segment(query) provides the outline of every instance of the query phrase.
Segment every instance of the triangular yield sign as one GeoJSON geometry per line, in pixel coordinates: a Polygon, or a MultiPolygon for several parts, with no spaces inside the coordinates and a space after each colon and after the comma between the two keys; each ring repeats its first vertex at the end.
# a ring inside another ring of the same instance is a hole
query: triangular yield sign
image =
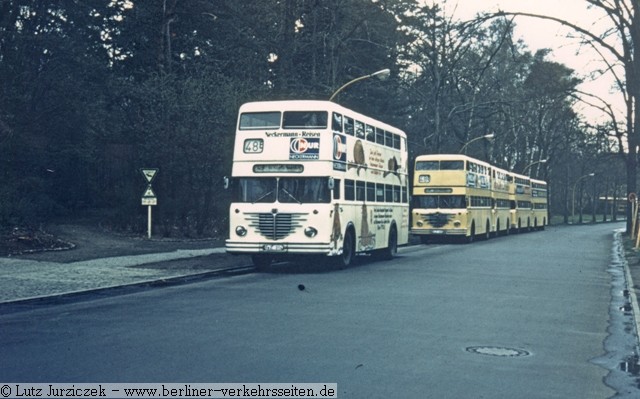
{"type": "Polygon", "coordinates": [[[148,186],[146,190],[143,195],[143,197],[155,197],[155,194],[152,190],[151,186],[148,186]]]}
{"type": "Polygon", "coordinates": [[[159,169],[155,168],[151,169],[141,169],[141,171],[143,175],[149,184],[153,180],[159,169]]]}

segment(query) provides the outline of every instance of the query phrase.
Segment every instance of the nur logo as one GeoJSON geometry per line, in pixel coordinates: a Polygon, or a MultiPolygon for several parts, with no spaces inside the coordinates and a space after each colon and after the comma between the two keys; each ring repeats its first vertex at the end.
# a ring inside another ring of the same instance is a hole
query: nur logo
{"type": "Polygon", "coordinates": [[[290,144],[289,148],[290,150],[289,159],[297,159],[301,160],[308,159],[319,159],[319,139],[315,138],[311,138],[307,139],[303,138],[290,138],[290,144]]]}

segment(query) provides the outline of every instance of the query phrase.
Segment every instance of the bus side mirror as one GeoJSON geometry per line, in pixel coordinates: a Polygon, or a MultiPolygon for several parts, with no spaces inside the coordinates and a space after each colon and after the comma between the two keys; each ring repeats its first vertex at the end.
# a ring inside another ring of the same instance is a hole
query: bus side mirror
{"type": "Polygon", "coordinates": [[[230,185],[230,180],[229,178],[225,176],[223,179],[223,185],[224,189],[228,189],[230,185]]]}
{"type": "Polygon", "coordinates": [[[328,188],[329,190],[333,190],[335,187],[335,182],[333,177],[329,177],[327,182],[328,188]]]}

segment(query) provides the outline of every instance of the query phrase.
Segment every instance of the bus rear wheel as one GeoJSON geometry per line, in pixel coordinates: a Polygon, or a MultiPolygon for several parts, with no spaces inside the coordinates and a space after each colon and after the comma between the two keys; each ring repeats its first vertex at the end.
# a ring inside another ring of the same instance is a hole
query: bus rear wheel
{"type": "Polygon", "coordinates": [[[394,224],[389,231],[388,246],[378,252],[380,259],[387,260],[391,260],[397,254],[398,250],[398,243],[397,245],[398,236],[396,228],[394,224]]]}

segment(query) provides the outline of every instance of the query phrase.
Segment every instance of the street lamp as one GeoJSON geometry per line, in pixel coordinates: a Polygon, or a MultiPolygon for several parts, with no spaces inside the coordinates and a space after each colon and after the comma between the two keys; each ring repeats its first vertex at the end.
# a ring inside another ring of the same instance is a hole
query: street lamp
{"type": "Polygon", "coordinates": [[[523,169],[522,174],[524,175],[527,170],[528,169],[532,166],[536,164],[542,163],[546,163],[548,160],[549,159],[545,159],[537,161],[536,161],[529,164],[523,169]]]}
{"type": "Polygon", "coordinates": [[[371,74],[359,77],[352,80],[346,83],[336,90],[328,100],[331,101],[335,98],[338,93],[348,86],[359,81],[373,77],[376,77],[381,80],[384,80],[388,78],[390,74],[390,69],[384,69],[379,71],[378,71],[371,74]]]}
{"type": "Polygon", "coordinates": [[[573,187],[572,200],[572,219],[571,217],[572,224],[575,224],[575,193],[578,182],[588,177],[592,177],[596,174],[594,173],[589,173],[589,174],[582,176],[576,180],[573,187]]]}
{"type": "Polygon", "coordinates": [[[463,145],[459,152],[459,154],[462,154],[464,150],[465,150],[467,146],[475,141],[483,139],[492,139],[496,136],[495,135],[494,133],[490,133],[473,139],[469,141],[463,145]]]}

